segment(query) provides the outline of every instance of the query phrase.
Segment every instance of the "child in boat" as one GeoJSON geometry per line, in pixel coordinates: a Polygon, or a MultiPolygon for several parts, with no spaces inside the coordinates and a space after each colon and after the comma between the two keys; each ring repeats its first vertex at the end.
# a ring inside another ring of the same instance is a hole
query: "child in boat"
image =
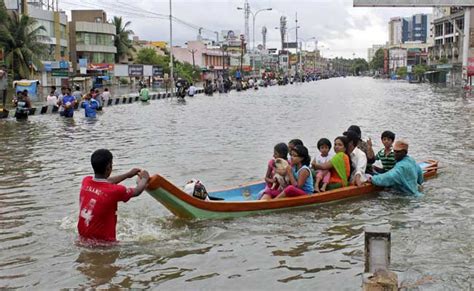
{"type": "Polygon", "coordinates": [[[287,176],[286,169],[287,168],[289,164],[286,160],[279,158],[278,157],[275,161],[275,171],[274,178],[275,182],[273,184],[271,188],[273,190],[277,190],[278,192],[279,193],[289,185],[289,177],[287,176]]]}
{"type": "MultiPolygon", "coordinates": [[[[317,145],[319,153],[314,159],[312,163],[312,168],[315,169],[314,164],[323,164],[331,159],[333,155],[330,155],[329,152],[332,146],[330,141],[326,138],[323,138],[318,141],[317,145]]],[[[326,191],[326,188],[330,180],[331,174],[329,170],[316,170],[316,179],[314,189],[317,192],[322,192],[326,191]],[[320,187],[321,182],[322,182],[322,186],[320,187]]]]}
{"type": "MultiPolygon", "coordinates": [[[[291,152],[295,147],[299,145],[302,146],[304,145],[302,141],[299,139],[293,139],[288,142],[288,152],[291,152]]],[[[290,155],[289,159],[290,165],[291,163],[291,157],[290,155]]]]}
{"type": "Polygon", "coordinates": [[[368,143],[368,153],[367,157],[371,159],[380,160],[382,164],[382,168],[374,166],[373,167],[374,172],[381,173],[387,172],[394,167],[396,162],[394,154],[392,147],[395,139],[395,134],[390,131],[384,131],[381,136],[381,140],[384,146],[384,149],[381,149],[374,157],[374,153],[371,140],[368,143]]]}
{"type": "Polygon", "coordinates": [[[277,189],[272,191],[272,187],[276,180],[274,177],[275,175],[275,159],[282,159],[287,161],[288,155],[288,146],[284,143],[279,143],[274,146],[274,151],[273,158],[268,162],[267,171],[265,177],[266,186],[260,199],[265,200],[271,199],[277,196],[281,192],[277,189]]]}
{"type": "Polygon", "coordinates": [[[350,159],[347,151],[349,144],[349,140],[344,136],[339,136],[334,141],[334,150],[336,154],[332,157],[329,161],[322,164],[313,164],[314,168],[320,170],[330,170],[331,175],[329,181],[328,185],[327,190],[330,190],[338,188],[347,186],[350,175],[350,159]]]}
{"type": "Polygon", "coordinates": [[[290,185],[283,190],[276,198],[278,199],[280,198],[301,196],[308,195],[312,194],[314,190],[314,184],[312,173],[310,167],[311,159],[309,155],[308,150],[305,146],[297,145],[290,153],[292,157],[292,165],[287,167],[287,174],[290,179],[290,185]]]}

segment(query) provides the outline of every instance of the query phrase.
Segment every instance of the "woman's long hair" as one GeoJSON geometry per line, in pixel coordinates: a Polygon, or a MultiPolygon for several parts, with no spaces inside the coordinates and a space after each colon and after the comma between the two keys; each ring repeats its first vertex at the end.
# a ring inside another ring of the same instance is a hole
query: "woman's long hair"
{"type": "Polygon", "coordinates": [[[308,149],[304,146],[302,145],[298,145],[292,150],[297,153],[298,156],[302,158],[302,164],[306,166],[309,166],[311,162],[311,158],[309,155],[308,149]]]}

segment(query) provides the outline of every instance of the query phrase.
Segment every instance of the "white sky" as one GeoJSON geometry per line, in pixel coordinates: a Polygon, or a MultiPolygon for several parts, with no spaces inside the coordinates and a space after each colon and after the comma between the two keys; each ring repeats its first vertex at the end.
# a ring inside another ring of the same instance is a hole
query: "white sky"
{"type": "MultiPolygon", "coordinates": [[[[272,11],[260,12],[256,19],[255,37],[257,46],[261,42],[262,36],[261,32],[262,26],[267,26],[267,48],[273,47],[280,48],[280,35],[277,29],[281,15],[286,17],[290,28],[295,26],[295,14],[298,12],[299,38],[306,39],[316,37],[324,57],[367,57],[367,48],[375,44],[384,44],[388,39],[388,22],[391,17],[400,16],[404,17],[419,13],[432,13],[432,8],[368,8],[352,7],[352,0],[249,0],[252,11],[272,7],[272,11]]],[[[169,0],[103,0],[99,1],[87,0],[59,0],[60,8],[67,11],[74,9],[102,9],[106,11],[108,17],[121,16],[126,20],[132,22],[131,28],[140,39],[149,40],[169,40],[169,23],[167,19],[158,15],[169,15],[169,0]],[[144,10],[157,15],[146,14],[144,10]]],[[[211,31],[232,30],[237,30],[244,34],[244,15],[242,10],[236,10],[239,6],[243,7],[244,1],[224,0],[173,0],[173,16],[185,21],[197,27],[203,27],[211,31]]],[[[179,23],[173,22],[173,34],[174,44],[183,45],[186,41],[195,39],[198,33],[196,29],[179,23]]],[[[215,33],[205,31],[202,36],[215,39],[215,33]]],[[[289,35],[290,42],[295,40],[295,30],[290,30],[289,35]]],[[[315,45],[309,40],[306,45],[306,49],[312,49],[315,45]]],[[[252,38],[252,15],[250,21],[250,35],[252,38]]]]}

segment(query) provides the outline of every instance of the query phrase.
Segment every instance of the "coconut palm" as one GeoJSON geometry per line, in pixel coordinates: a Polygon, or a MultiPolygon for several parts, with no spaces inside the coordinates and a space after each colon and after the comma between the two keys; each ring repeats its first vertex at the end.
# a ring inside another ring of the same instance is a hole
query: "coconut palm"
{"type": "Polygon", "coordinates": [[[117,49],[117,53],[115,55],[115,60],[117,64],[123,56],[130,56],[132,51],[136,51],[132,44],[132,42],[129,37],[135,33],[128,28],[131,24],[130,20],[124,23],[121,17],[114,16],[113,21],[112,19],[112,24],[114,24],[116,29],[116,33],[115,37],[114,44],[117,49]]]}
{"type": "MultiPolygon", "coordinates": [[[[40,59],[40,56],[46,54],[47,46],[38,41],[46,37],[40,33],[47,30],[42,26],[38,25],[36,20],[26,15],[20,15],[15,12],[9,15],[5,13],[0,13],[1,14],[8,15],[0,25],[0,45],[5,49],[5,57],[6,63],[12,68],[14,79],[21,78],[28,78],[30,75],[30,66],[33,64],[38,67],[42,66],[40,59]]],[[[0,11],[4,9],[4,7],[0,7],[0,11]]]]}

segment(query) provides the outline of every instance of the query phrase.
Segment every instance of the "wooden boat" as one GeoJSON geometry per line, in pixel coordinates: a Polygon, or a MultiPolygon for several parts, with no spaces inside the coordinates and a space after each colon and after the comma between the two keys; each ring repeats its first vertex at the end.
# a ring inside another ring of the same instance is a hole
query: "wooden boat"
{"type": "MultiPolygon", "coordinates": [[[[258,200],[260,193],[265,188],[265,183],[261,181],[219,191],[209,192],[210,196],[225,199],[223,200],[214,200],[206,201],[195,198],[191,196],[161,176],[157,174],[151,177],[148,187],[146,191],[174,214],[181,218],[193,219],[194,218],[206,219],[215,218],[226,218],[241,217],[241,216],[304,208],[345,199],[354,198],[374,193],[383,189],[367,183],[360,187],[350,186],[311,195],[291,198],[262,201],[258,200]]],[[[438,166],[438,162],[433,160],[429,160],[418,164],[423,168],[425,179],[433,177],[437,174],[438,166]]]]}

